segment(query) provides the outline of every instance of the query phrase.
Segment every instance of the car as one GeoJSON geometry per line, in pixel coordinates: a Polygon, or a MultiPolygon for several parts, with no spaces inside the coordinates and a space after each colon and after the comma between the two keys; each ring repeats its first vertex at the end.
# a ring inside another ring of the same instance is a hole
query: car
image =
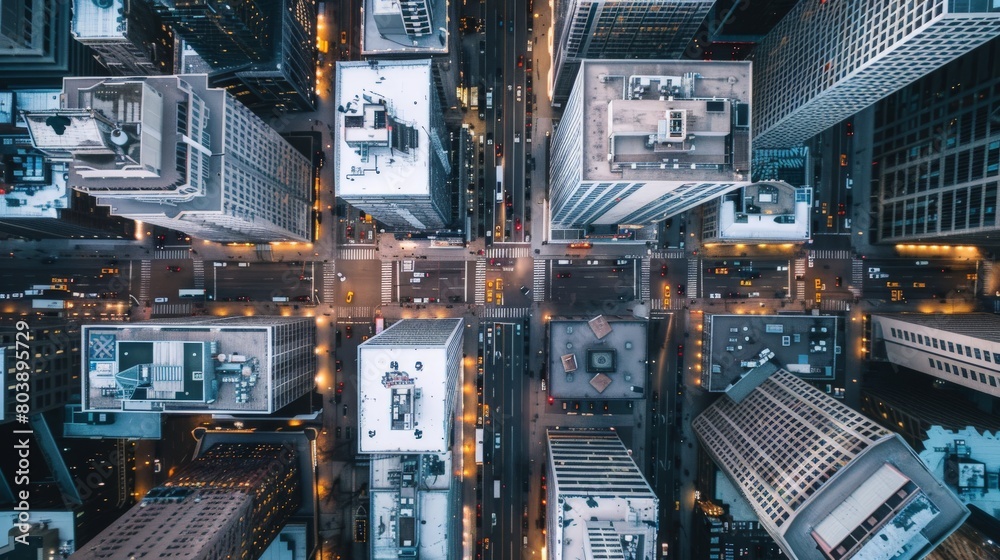
{"type": "Polygon", "coordinates": [[[353,236],[354,230],[353,226],[351,225],[347,225],[345,229],[345,235],[349,238],[353,236]]]}
{"type": "Polygon", "coordinates": [[[158,297],[154,299],[154,303],[166,303],[169,301],[167,297],[158,297]]]}
{"type": "Polygon", "coordinates": [[[519,55],[517,61],[517,65],[519,68],[524,66],[524,55],[519,55]]]}
{"type": "Polygon", "coordinates": [[[495,145],[496,147],[496,157],[498,158],[502,158],[503,154],[503,146],[500,142],[495,145]]]}
{"type": "Polygon", "coordinates": [[[486,144],[489,145],[493,145],[493,133],[489,131],[486,135],[486,144]]]}
{"type": "Polygon", "coordinates": [[[341,372],[343,367],[343,364],[341,359],[337,359],[336,361],[335,359],[335,368],[337,372],[341,372]]]}
{"type": "Polygon", "coordinates": [[[336,274],[339,280],[342,282],[346,281],[346,278],[343,273],[339,272],[336,273],[336,274]]]}
{"type": "Polygon", "coordinates": [[[246,302],[251,302],[253,301],[251,297],[247,296],[238,296],[240,297],[236,297],[237,301],[246,302]]]}
{"type": "Polygon", "coordinates": [[[154,459],[154,473],[160,473],[162,470],[162,464],[160,460],[161,459],[154,459]]]}
{"type": "Polygon", "coordinates": [[[295,297],[295,301],[300,302],[306,302],[310,301],[310,296],[302,295],[295,297]]]}
{"type": "Polygon", "coordinates": [[[842,216],[846,215],[846,207],[844,203],[839,203],[838,206],[838,216],[842,216]]]}
{"type": "Polygon", "coordinates": [[[660,272],[661,277],[665,277],[667,275],[668,271],[668,266],[664,264],[665,265],[661,265],[660,272]]]}
{"type": "Polygon", "coordinates": [[[520,289],[522,295],[526,296],[529,294],[530,290],[530,289],[525,286],[522,285],[520,289]]]}
{"type": "Polygon", "coordinates": [[[681,344],[677,346],[677,356],[679,357],[683,357],[684,353],[684,346],[685,345],[681,344]]]}
{"type": "Polygon", "coordinates": [[[847,167],[848,165],[848,158],[847,154],[841,154],[840,157],[840,166],[843,167],[847,167]]]}
{"type": "Polygon", "coordinates": [[[342,408],[343,416],[348,416],[348,405],[346,404],[344,404],[342,408]]]}
{"type": "Polygon", "coordinates": [[[308,282],[313,280],[313,278],[312,276],[300,275],[299,278],[300,281],[308,282]]]}
{"type": "Polygon", "coordinates": [[[353,334],[353,330],[351,325],[347,325],[345,331],[346,329],[346,336],[349,340],[351,338],[353,334]]]}
{"type": "Polygon", "coordinates": [[[571,273],[567,272],[559,272],[561,273],[557,273],[557,278],[569,278],[571,277],[571,273]]]}
{"type": "Polygon", "coordinates": [[[342,31],[340,35],[340,40],[341,44],[346,44],[347,42],[347,33],[346,31],[342,31]]]}
{"type": "Polygon", "coordinates": [[[835,279],[835,286],[837,287],[841,287],[842,285],[842,277],[840,276],[836,276],[835,279]]]}
{"type": "Polygon", "coordinates": [[[166,236],[161,234],[156,237],[155,248],[158,249],[162,249],[166,246],[165,245],[166,236]]]}
{"type": "Polygon", "coordinates": [[[549,405],[553,405],[554,403],[554,397],[550,396],[548,398],[548,403],[549,405]]]}
{"type": "Polygon", "coordinates": [[[516,231],[521,231],[522,227],[521,219],[519,217],[515,219],[515,227],[516,231]]]}
{"type": "Polygon", "coordinates": [[[845,124],[846,136],[850,137],[854,135],[853,122],[849,121],[845,124]]]}
{"type": "Polygon", "coordinates": [[[685,285],[683,284],[678,284],[677,287],[677,291],[678,295],[683,296],[684,296],[685,292],[685,285]]]}
{"type": "Polygon", "coordinates": [[[516,99],[517,101],[521,101],[522,97],[522,88],[519,84],[516,89],[516,99]]]}
{"type": "Polygon", "coordinates": [[[354,295],[354,291],[348,291],[348,292],[346,296],[346,303],[352,303],[354,295]]]}
{"type": "Polygon", "coordinates": [[[495,433],[494,444],[495,449],[500,449],[501,445],[501,434],[499,433],[495,433]]]}
{"type": "Polygon", "coordinates": [[[182,271],[180,266],[175,266],[171,265],[166,267],[167,270],[173,272],[178,272],[182,271]]]}

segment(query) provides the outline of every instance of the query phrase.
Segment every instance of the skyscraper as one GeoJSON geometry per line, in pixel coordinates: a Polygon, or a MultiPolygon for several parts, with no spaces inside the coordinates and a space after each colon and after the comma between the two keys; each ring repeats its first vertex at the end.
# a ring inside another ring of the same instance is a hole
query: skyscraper
{"type": "Polygon", "coordinates": [[[54,87],[67,75],[95,75],[101,72],[90,48],[74,40],[70,32],[72,11],[65,1],[59,0],[0,0],[0,74],[3,78],[5,87],[54,87]]]}
{"type": "Polygon", "coordinates": [[[884,314],[872,315],[872,339],[883,342],[887,359],[894,364],[912,369],[939,379],[996,397],[1000,395],[1000,317],[989,313],[945,314],[914,314],[884,314]]]}
{"type": "Polygon", "coordinates": [[[767,363],[751,371],[693,421],[693,428],[704,449],[739,489],[769,533],[790,559],[921,558],[964,522],[969,513],[953,493],[929,472],[916,455],[900,438],[784,370],[767,363]]]}
{"type": "Polygon", "coordinates": [[[80,363],[80,328],[78,324],[62,319],[48,319],[28,318],[17,315],[5,315],[0,318],[0,365],[6,373],[6,382],[10,388],[21,383],[27,383],[28,391],[4,391],[0,406],[0,424],[15,420],[15,408],[20,401],[16,399],[21,393],[29,397],[27,403],[32,413],[39,413],[63,407],[77,388],[80,363]],[[26,361],[32,368],[26,372],[17,368],[19,353],[26,351],[33,359],[26,361]],[[20,374],[24,375],[27,379],[20,379],[20,374]]]}
{"type": "Polygon", "coordinates": [[[456,514],[461,508],[461,485],[449,473],[454,471],[455,444],[461,425],[454,422],[456,405],[461,389],[463,320],[459,319],[409,319],[397,322],[358,347],[358,452],[368,455],[370,468],[370,557],[375,560],[387,560],[405,557],[436,558],[455,558],[461,555],[461,516],[456,514]]]}
{"type": "Polygon", "coordinates": [[[451,200],[447,185],[451,166],[444,146],[445,128],[439,99],[431,83],[431,61],[425,60],[382,60],[362,62],[337,62],[337,112],[334,138],[335,164],[338,197],[394,229],[416,231],[439,229],[451,222],[451,200]]]}
{"type": "Polygon", "coordinates": [[[221,413],[270,414],[308,393],[314,385],[315,367],[315,321],[304,317],[237,316],[233,317],[192,317],[154,320],[120,325],[104,324],[83,326],[82,335],[86,355],[83,361],[82,404],[85,412],[125,411],[160,413],[221,413]]]}
{"type": "Polygon", "coordinates": [[[172,26],[176,34],[188,42],[213,69],[222,69],[243,66],[251,63],[264,61],[270,57],[273,41],[270,5],[276,3],[259,0],[151,0],[154,7],[166,23],[172,26]]]}
{"type": "Polygon", "coordinates": [[[25,113],[34,146],[55,158],[70,162],[68,186],[95,196],[100,204],[111,206],[113,214],[184,232],[192,236],[215,241],[308,241],[311,237],[312,166],[310,160],[297,151],[275,131],[224,90],[208,88],[205,75],[116,78],[67,78],[64,83],[62,109],[25,113]]]}
{"type": "Polygon", "coordinates": [[[170,73],[173,67],[173,35],[145,0],[73,0],[72,34],[75,39],[93,49],[101,63],[114,75],[146,75],[170,73]]]}
{"type": "Polygon", "coordinates": [[[559,0],[554,4],[553,23],[554,53],[553,57],[554,81],[551,88],[554,102],[563,102],[569,97],[581,62],[586,59],[679,59],[691,41],[715,0],[559,0]]]}
{"type": "Polygon", "coordinates": [[[627,558],[639,560],[651,560],[659,556],[657,537],[659,500],[638,468],[616,432],[603,430],[570,430],[548,429],[547,433],[549,486],[547,490],[548,516],[547,546],[549,557],[558,560],[574,558],[627,558]]]}
{"type": "Polygon", "coordinates": [[[1000,236],[997,214],[997,178],[1000,173],[1000,108],[995,104],[1000,87],[1000,39],[993,40],[943,66],[886,98],[875,106],[871,172],[878,216],[877,241],[887,243],[938,242],[995,243],[1000,236]]]}
{"type": "Polygon", "coordinates": [[[167,557],[178,553],[192,560],[218,560],[224,558],[258,559],[300,503],[298,458],[293,447],[274,443],[217,443],[193,461],[184,466],[167,482],[150,490],[141,502],[71,556],[72,560],[95,560],[105,558],[167,557]]]}
{"type": "Polygon", "coordinates": [[[750,63],[741,62],[589,60],[582,62],[574,88],[552,141],[550,155],[552,237],[570,239],[594,233],[593,229],[601,225],[604,236],[611,237],[655,223],[750,182],[750,63]]]}
{"type": "Polygon", "coordinates": [[[1000,6],[982,1],[958,2],[947,0],[859,0],[851,2],[799,2],[788,14],[759,44],[754,52],[754,143],[756,148],[782,148],[795,146],[997,35],[1000,30],[1000,6]]]}

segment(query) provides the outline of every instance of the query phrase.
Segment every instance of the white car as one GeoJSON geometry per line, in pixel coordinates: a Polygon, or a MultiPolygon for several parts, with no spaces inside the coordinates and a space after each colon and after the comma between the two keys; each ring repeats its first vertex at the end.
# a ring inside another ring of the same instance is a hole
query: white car
{"type": "Polygon", "coordinates": [[[347,281],[346,280],[346,278],[343,273],[339,272],[337,272],[337,276],[341,282],[347,281]]]}
{"type": "Polygon", "coordinates": [[[519,103],[520,102],[522,98],[522,87],[519,85],[516,90],[516,99],[519,103]]]}
{"type": "Polygon", "coordinates": [[[519,133],[515,133],[514,140],[515,143],[520,143],[521,137],[519,133]]]}
{"type": "Polygon", "coordinates": [[[168,302],[168,298],[164,297],[159,297],[154,299],[154,303],[166,303],[168,302]]]}

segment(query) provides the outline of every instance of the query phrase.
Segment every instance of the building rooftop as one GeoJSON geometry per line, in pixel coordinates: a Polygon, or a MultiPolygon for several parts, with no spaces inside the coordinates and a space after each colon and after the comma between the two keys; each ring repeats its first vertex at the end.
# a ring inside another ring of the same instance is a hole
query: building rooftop
{"type": "Polygon", "coordinates": [[[366,0],[364,9],[362,55],[369,56],[404,54],[411,56],[420,55],[435,55],[448,53],[449,35],[447,17],[450,1],[446,0],[431,1],[426,4],[430,9],[431,25],[431,33],[420,36],[407,35],[403,30],[399,0],[366,0]],[[378,21],[383,18],[400,21],[398,26],[379,26],[378,21]]]}
{"type": "Polygon", "coordinates": [[[72,34],[80,39],[119,38],[125,35],[128,23],[126,18],[122,18],[123,0],[73,0],[72,34]]]}
{"type": "Polygon", "coordinates": [[[358,414],[359,451],[363,453],[413,453],[444,452],[449,450],[452,392],[457,391],[449,372],[449,349],[463,322],[459,319],[412,319],[395,323],[380,334],[361,344],[358,349],[359,396],[358,414]]]}
{"type": "Polygon", "coordinates": [[[449,499],[452,476],[452,453],[437,454],[373,456],[371,460],[371,500],[370,535],[373,559],[395,560],[401,556],[401,550],[414,549],[418,558],[447,558],[452,546],[448,543],[456,536],[451,533],[455,502],[449,499]]]}
{"type": "Polygon", "coordinates": [[[791,241],[804,242],[810,238],[810,214],[812,206],[812,194],[810,188],[796,188],[782,182],[755,183],[737,191],[725,195],[718,200],[719,208],[717,230],[717,238],[724,241],[791,241]]]}
{"type": "Polygon", "coordinates": [[[954,431],[945,429],[939,426],[932,426],[927,432],[927,438],[923,444],[924,449],[920,454],[920,458],[933,474],[955,492],[963,503],[974,505],[996,517],[1000,511],[1000,493],[996,492],[997,474],[1000,470],[1000,433],[982,432],[970,427],[954,431]]]}
{"type": "Polygon", "coordinates": [[[685,181],[728,182],[749,180],[750,66],[749,62],[587,60],[582,63],[576,87],[583,87],[583,136],[591,141],[584,142],[582,181],[685,181]]]}
{"type": "Polygon", "coordinates": [[[436,110],[431,103],[431,68],[429,60],[378,61],[364,62],[337,62],[337,102],[335,150],[338,196],[346,197],[375,196],[411,196],[417,194],[430,195],[430,158],[434,152],[431,145],[434,140],[428,132],[431,125],[430,110],[436,110]]]}
{"type": "Polygon", "coordinates": [[[272,334],[268,327],[278,323],[303,321],[298,318],[269,317],[267,321],[246,321],[247,317],[213,318],[212,324],[184,320],[116,325],[83,326],[84,347],[82,397],[84,411],[269,413],[274,411],[273,394],[277,389],[271,368],[274,362],[272,334]]]}
{"type": "Polygon", "coordinates": [[[618,399],[641,399],[646,386],[645,372],[647,356],[647,323],[630,317],[599,316],[586,318],[554,318],[549,323],[548,392],[555,398],[618,399]]]}
{"type": "Polygon", "coordinates": [[[840,350],[838,336],[838,318],[833,316],[793,315],[736,315],[706,314],[704,328],[707,333],[708,344],[703,371],[703,386],[710,391],[723,391],[761,363],[771,362],[807,381],[834,381],[840,350]],[[774,354],[765,360],[761,353],[774,354]]]}
{"type": "Polygon", "coordinates": [[[557,551],[549,552],[552,558],[560,559],[581,558],[619,558],[627,560],[653,559],[657,552],[656,532],[658,515],[658,499],[615,432],[600,430],[548,430],[549,459],[552,472],[552,493],[556,503],[550,505],[550,527],[557,551]]]}
{"type": "Polygon", "coordinates": [[[929,328],[938,329],[956,334],[993,342],[1000,342],[1000,316],[990,313],[927,314],[917,313],[880,313],[876,315],[924,326],[929,328]]]}

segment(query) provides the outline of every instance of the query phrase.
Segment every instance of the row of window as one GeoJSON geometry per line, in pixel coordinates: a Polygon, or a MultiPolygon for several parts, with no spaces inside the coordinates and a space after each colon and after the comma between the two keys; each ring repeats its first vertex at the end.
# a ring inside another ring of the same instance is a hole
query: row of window
{"type": "Polygon", "coordinates": [[[923,345],[927,347],[945,351],[972,359],[980,360],[989,363],[1000,364],[1000,353],[992,352],[986,349],[973,348],[968,345],[964,345],[908,331],[900,328],[890,327],[890,333],[893,338],[923,345]]]}
{"type": "Polygon", "coordinates": [[[947,362],[943,362],[934,358],[928,357],[930,367],[942,371],[962,377],[973,382],[977,382],[988,385],[995,388],[998,387],[996,378],[992,375],[985,374],[982,372],[977,372],[971,369],[947,362]]]}

